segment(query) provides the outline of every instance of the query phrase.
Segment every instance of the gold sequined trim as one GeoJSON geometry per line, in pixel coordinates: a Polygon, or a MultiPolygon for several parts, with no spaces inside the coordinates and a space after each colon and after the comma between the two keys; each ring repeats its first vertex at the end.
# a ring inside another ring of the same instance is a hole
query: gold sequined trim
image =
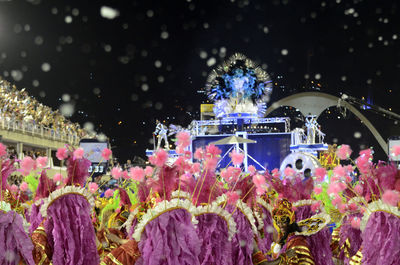
{"type": "Polygon", "coordinates": [[[44,230],[40,230],[36,229],[33,233],[36,234],[40,234],[47,238],[47,235],[44,230]]]}
{"type": "Polygon", "coordinates": [[[111,259],[111,261],[118,265],[124,265],[122,263],[115,258],[112,254],[113,253],[110,253],[106,256],[111,259]]]}
{"type": "Polygon", "coordinates": [[[309,252],[310,251],[308,247],[302,246],[296,246],[292,247],[293,250],[302,249],[300,250],[305,250],[309,252]]]}
{"type": "Polygon", "coordinates": [[[300,259],[299,257],[299,264],[308,264],[313,265],[315,264],[313,260],[305,257],[301,257],[300,259]]]}

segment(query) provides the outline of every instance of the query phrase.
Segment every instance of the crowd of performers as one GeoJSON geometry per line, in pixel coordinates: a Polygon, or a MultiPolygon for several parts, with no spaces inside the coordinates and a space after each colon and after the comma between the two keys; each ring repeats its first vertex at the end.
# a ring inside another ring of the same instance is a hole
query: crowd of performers
{"type": "MultiPolygon", "coordinates": [[[[119,186],[99,194],[101,184],[88,182],[88,169],[90,162],[84,158],[82,149],[60,148],[56,156],[67,165],[67,176],[60,175],[48,176],[44,167],[46,158],[41,157],[34,160],[28,157],[18,161],[5,157],[5,146],[0,145],[1,167],[0,264],[63,264],[78,265],[117,264],[164,265],[188,264],[192,265],[219,264],[223,265],[256,264],[315,264],[319,265],[342,264],[385,264],[392,265],[400,263],[400,172],[392,162],[373,163],[371,149],[363,150],[357,159],[350,161],[351,149],[345,145],[340,146],[336,153],[343,163],[332,169],[317,168],[312,177],[306,178],[289,167],[283,171],[259,172],[251,165],[248,172],[243,172],[240,167],[244,154],[232,151],[230,165],[220,171],[216,169],[222,151],[213,145],[197,149],[193,154],[185,149],[190,144],[189,134],[180,131],[177,136],[177,152],[181,155],[175,160],[170,160],[166,151],[160,148],[149,160],[151,165],[145,168],[133,167],[127,172],[117,168],[112,168],[112,177],[119,180],[119,186]],[[18,187],[7,183],[7,177],[16,170],[25,176],[25,181],[18,187]]],[[[101,155],[108,160],[110,151],[106,148],[101,155]]],[[[399,155],[400,147],[395,147],[393,153],[399,155]]]]}

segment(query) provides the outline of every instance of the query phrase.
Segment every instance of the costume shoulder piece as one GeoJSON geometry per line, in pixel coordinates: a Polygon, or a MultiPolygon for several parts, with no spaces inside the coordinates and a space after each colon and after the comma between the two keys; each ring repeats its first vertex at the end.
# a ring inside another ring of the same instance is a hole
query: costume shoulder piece
{"type": "Polygon", "coordinates": [[[181,190],[177,190],[173,192],[172,191],[171,198],[178,198],[191,200],[191,194],[187,192],[181,190]]]}
{"type": "Polygon", "coordinates": [[[259,197],[257,197],[257,201],[256,202],[271,213],[272,215],[273,207],[270,203],[267,202],[263,199],[259,197]]]}
{"type": "Polygon", "coordinates": [[[52,192],[46,200],[44,200],[44,204],[42,205],[41,210],[40,210],[43,217],[47,217],[47,211],[48,207],[50,207],[53,202],[60,198],[69,194],[75,194],[80,195],[86,198],[90,205],[93,212],[93,210],[95,205],[95,201],[91,193],[88,192],[88,191],[81,187],[71,186],[66,186],[64,187],[53,192],[52,192]]]}
{"type": "Polygon", "coordinates": [[[237,209],[241,211],[246,217],[250,224],[252,228],[254,235],[258,235],[258,230],[255,224],[256,222],[253,213],[252,209],[244,202],[240,199],[238,199],[236,203],[236,205],[237,209]]]}
{"type": "Polygon", "coordinates": [[[134,234],[131,236],[138,242],[140,241],[141,235],[145,228],[148,223],[164,213],[178,209],[185,209],[192,214],[192,222],[194,225],[198,223],[195,217],[195,214],[197,210],[195,206],[189,200],[183,199],[172,199],[170,202],[165,200],[160,202],[153,208],[148,209],[146,213],[143,216],[140,222],[136,225],[134,234]]]}
{"type": "Polygon", "coordinates": [[[400,217],[400,212],[398,208],[385,203],[381,200],[378,200],[368,204],[367,211],[365,212],[361,221],[360,228],[363,232],[368,222],[370,215],[375,212],[385,212],[398,217],[399,219],[400,217]]]}
{"type": "Polygon", "coordinates": [[[197,209],[196,216],[197,216],[210,213],[211,214],[215,214],[219,216],[225,220],[227,224],[229,236],[229,240],[232,238],[237,231],[236,226],[236,222],[235,222],[233,217],[230,213],[220,206],[219,206],[217,202],[213,202],[213,203],[203,206],[201,206],[197,207],[197,209]]]}
{"type": "Polygon", "coordinates": [[[309,218],[302,220],[297,223],[300,228],[303,231],[294,233],[297,235],[310,236],[320,231],[327,226],[330,222],[330,217],[328,214],[324,213],[320,213],[313,216],[309,218]]]}

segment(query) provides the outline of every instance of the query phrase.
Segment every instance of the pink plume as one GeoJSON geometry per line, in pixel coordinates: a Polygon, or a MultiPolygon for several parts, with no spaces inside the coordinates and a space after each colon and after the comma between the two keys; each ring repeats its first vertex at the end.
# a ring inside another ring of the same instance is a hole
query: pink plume
{"type": "Polygon", "coordinates": [[[186,171],[190,170],[191,167],[185,158],[186,157],[180,156],[179,156],[174,163],[174,165],[178,167],[180,171],[186,171]]]}
{"type": "Polygon", "coordinates": [[[36,159],[36,163],[37,167],[42,169],[42,168],[46,167],[48,160],[48,158],[46,157],[40,156],[36,159]]]}
{"type": "Polygon", "coordinates": [[[145,170],[144,171],[146,176],[150,177],[151,175],[152,177],[153,172],[153,168],[150,166],[146,166],[145,170]]]}
{"type": "Polygon", "coordinates": [[[33,199],[37,200],[48,197],[50,193],[56,190],[56,184],[53,180],[48,178],[45,170],[42,170],[39,180],[38,185],[36,191],[35,198],[33,199]]]}
{"type": "Polygon", "coordinates": [[[28,184],[26,182],[22,182],[20,186],[20,190],[23,192],[27,191],[28,189],[28,184]]]}
{"type": "Polygon", "coordinates": [[[261,187],[257,187],[256,190],[257,195],[259,195],[259,196],[265,193],[266,190],[262,187],[260,186],[261,187]]]}
{"type": "Polygon", "coordinates": [[[56,153],[56,157],[61,161],[67,158],[68,156],[68,152],[66,148],[58,148],[56,153]]]}
{"type": "Polygon", "coordinates": [[[336,166],[333,170],[333,174],[337,177],[340,178],[345,177],[345,176],[347,172],[346,173],[346,168],[341,165],[336,166]]]}
{"type": "Polygon", "coordinates": [[[373,158],[372,153],[373,155],[373,151],[369,148],[364,150],[363,150],[358,153],[360,154],[358,155],[363,156],[370,160],[373,158]]]}
{"type": "Polygon", "coordinates": [[[241,169],[239,168],[234,167],[230,166],[227,169],[227,171],[231,179],[231,182],[236,182],[241,173],[241,169]]]}
{"type": "Polygon", "coordinates": [[[311,206],[311,210],[314,212],[317,212],[315,211],[319,210],[320,206],[320,201],[317,202],[312,204],[311,206]]]}
{"type": "Polygon", "coordinates": [[[336,152],[338,158],[342,160],[345,160],[349,158],[352,152],[352,151],[349,145],[343,145],[339,146],[336,152]]]}
{"type": "Polygon", "coordinates": [[[195,150],[194,157],[195,159],[200,160],[204,159],[204,152],[205,152],[203,148],[198,148],[195,150]]]}
{"type": "Polygon", "coordinates": [[[354,217],[351,221],[351,226],[356,229],[360,229],[360,227],[361,219],[357,217],[354,217]]]}
{"type": "Polygon", "coordinates": [[[185,151],[183,146],[179,145],[177,145],[175,149],[177,154],[183,154],[185,151]]]}
{"type": "Polygon", "coordinates": [[[107,189],[105,192],[105,197],[108,198],[112,197],[114,193],[114,190],[110,189],[107,189]]]}
{"type": "Polygon", "coordinates": [[[150,157],[149,161],[154,165],[158,167],[162,167],[166,162],[168,158],[168,153],[163,149],[159,149],[150,157]]]}
{"type": "Polygon", "coordinates": [[[58,173],[56,173],[53,178],[53,180],[57,182],[57,181],[61,181],[63,177],[62,178],[62,174],[58,173]]]}
{"type": "Polygon", "coordinates": [[[400,196],[399,192],[392,190],[386,190],[382,196],[382,201],[390,205],[397,207],[397,205],[400,201],[400,196]]]}
{"type": "Polygon", "coordinates": [[[201,168],[201,167],[200,163],[193,163],[191,168],[191,172],[194,174],[199,173],[201,168]]]}
{"type": "Polygon", "coordinates": [[[216,157],[207,157],[204,163],[204,167],[209,170],[214,171],[216,168],[218,164],[218,158],[216,157]]]}
{"type": "Polygon", "coordinates": [[[83,187],[86,183],[86,180],[89,175],[88,171],[90,166],[91,166],[91,162],[87,159],[85,158],[79,159],[75,159],[71,157],[69,157],[67,161],[67,173],[68,173],[65,184],[70,185],[74,185],[78,184],[83,187]]]}
{"type": "Polygon", "coordinates": [[[90,184],[89,182],[88,188],[91,193],[95,193],[98,189],[98,187],[97,183],[91,182],[90,184]]]}
{"type": "Polygon", "coordinates": [[[280,173],[279,169],[275,168],[271,171],[273,177],[278,178],[280,177],[280,173]]]}
{"type": "Polygon", "coordinates": [[[287,167],[286,167],[284,171],[284,175],[287,177],[291,177],[295,175],[295,170],[291,169],[293,168],[287,167]]]}
{"type": "Polygon", "coordinates": [[[19,188],[18,187],[17,185],[13,184],[12,186],[11,184],[10,191],[13,193],[17,193],[19,188]]]}
{"type": "Polygon", "coordinates": [[[111,176],[115,179],[119,179],[121,177],[122,173],[122,169],[118,167],[113,167],[111,171],[111,176]]]}
{"type": "Polygon", "coordinates": [[[243,162],[244,158],[244,154],[236,151],[237,150],[233,150],[230,155],[232,160],[232,163],[237,166],[241,165],[243,162]]]}
{"type": "Polygon", "coordinates": [[[186,159],[191,159],[192,155],[192,152],[190,151],[184,151],[184,153],[183,154],[186,159]]]}
{"type": "Polygon", "coordinates": [[[7,148],[4,144],[0,143],[0,157],[6,156],[7,154],[7,148]]]}
{"type": "Polygon", "coordinates": [[[130,179],[130,178],[129,174],[127,170],[123,171],[122,172],[122,178],[127,179],[125,180],[129,179],[130,179]]]}
{"type": "MultiPolygon", "coordinates": [[[[366,174],[371,170],[372,164],[370,160],[367,155],[361,155],[363,156],[359,156],[356,160],[356,164],[358,168],[359,169],[361,174],[366,174]]],[[[370,150],[369,148],[368,150],[370,150]]]]}
{"type": "Polygon", "coordinates": [[[140,167],[136,166],[137,167],[132,167],[130,170],[130,172],[132,179],[140,182],[141,181],[144,179],[145,175],[144,169],[140,167]]]}
{"type": "Polygon", "coordinates": [[[176,136],[177,136],[177,144],[185,148],[189,146],[191,142],[191,138],[189,133],[185,131],[181,131],[179,132],[178,132],[176,136]]]}
{"type": "Polygon", "coordinates": [[[355,191],[358,195],[362,195],[363,191],[363,187],[359,184],[357,184],[354,188],[355,191]]]}
{"type": "Polygon", "coordinates": [[[259,188],[266,185],[266,181],[264,176],[262,175],[256,174],[258,175],[254,175],[252,179],[254,184],[257,188],[259,188]]]}
{"type": "Polygon", "coordinates": [[[256,171],[256,169],[254,165],[250,165],[249,167],[248,165],[248,169],[251,174],[254,174],[256,171]]]}
{"type": "Polygon", "coordinates": [[[358,207],[356,203],[352,203],[350,204],[349,204],[348,208],[349,210],[354,212],[355,211],[359,208],[358,207]]]}
{"type": "Polygon", "coordinates": [[[332,201],[332,205],[337,206],[342,203],[342,201],[341,197],[336,194],[334,199],[332,201]]]}
{"type": "Polygon", "coordinates": [[[112,151],[110,149],[106,148],[104,148],[101,153],[102,158],[107,161],[108,161],[111,155],[112,155],[112,151]]]}
{"type": "Polygon", "coordinates": [[[206,147],[206,152],[205,156],[208,158],[214,158],[218,159],[222,151],[219,148],[212,144],[211,144],[207,146],[206,147]]]}
{"type": "Polygon", "coordinates": [[[317,196],[318,195],[322,192],[322,187],[316,186],[314,188],[314,192],[317,196]]]}
{"type": "Polygon", "coordinates": [[[22,170],[22,174],[25,176],[26,176],[31,172],[29,171],[33,170],[36,165],[35,161],[29,156],[25,156],[21,162],[20,161],[20,166],[22,170]]]}
{"type": "Polygon", "coordinates": [[[74,159],[82,159],[84,154],[84,150],[81,148],[77,148],[73,153],[74,159]]]}
{"type": "Polygon", "coordinates": [[[239,194],[238,196],[237,192],[233,191],[228,191],[226,194],[227,198],[227,202],[230,204],[235,205],[238,199],[239,199],[239,194]]]}
{"type": "Polygon", "coordinates": [[[340,204],[342,203],[338,204],[338,208],[339,212],[343,214],[344,213],[345,213],[347,209],[347,205],[345,204],[340,204]]]}
{"type": "Polygon", "coordinates": [[[322,168],[316,168],[315,171],[316,180],[319,182],[322,182],[324,179],[327,173],[326,169],[321,167],[322,168]]]}
{"type": "Polygon", "coordinates": [[[230,175],[227,169],[223,169],[220,171],[220,175],[228,184],[230,181],[230,175]]]}
{"type": "Polygon", "coordinates": [[[327,192],[329,194],[337,194],[345,189],[345,185],[344,188],[342,184],[339,183],[341,182],[332,182],[334,183],[330,183],[328,187],[327,192]]]}

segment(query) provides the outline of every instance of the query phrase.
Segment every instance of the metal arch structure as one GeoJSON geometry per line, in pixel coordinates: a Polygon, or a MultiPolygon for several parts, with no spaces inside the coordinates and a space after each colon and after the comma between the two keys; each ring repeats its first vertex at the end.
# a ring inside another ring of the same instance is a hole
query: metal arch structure
{"type": "Polygon", "coordinates": [[[305,116],[312,114],[318,117],[324,110],[330,107],[339,105],[346,108],[359,118],[366,126],[370,131],[378,142],[381,147],[388,156],[388,144],[369,120],[356,108],[347,102],[342,100],[335,96],[329,94],[318,92],[302,92],[284,98],[277,101],[272,104],[266,111],[265,116],[269,115],[273,111],[281,107],[285,106],[289,106],[293,107],[297,109],[305,116]]]}

